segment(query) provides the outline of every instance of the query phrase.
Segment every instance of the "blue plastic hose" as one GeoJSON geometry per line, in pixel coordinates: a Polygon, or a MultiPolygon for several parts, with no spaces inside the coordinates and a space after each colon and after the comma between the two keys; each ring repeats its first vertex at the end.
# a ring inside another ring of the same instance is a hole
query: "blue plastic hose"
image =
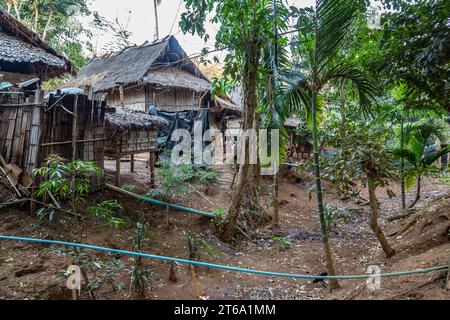
{"type": "Polygon", "coordinates": [[[316,275],[294,274],[281,273],[248,269],[240,268],[202,262],[188,260],[142,253],[108,248],[75,243],[57,241],[32,238],[26,238],[6,236],[0,236],[0,240],[8,240],[35,243],[41,243],[64,246],[74,247],[97,251],[105,252],[124,255],[140,257],[171,262],[175,262],[183,264],[206,267],[231,271],[275,277],[306,279],[320,279],[324,280],[329,279],[366,279],[375,276],[384,277],[405,276],[417,274],[424,274],[436,271],[448,270],[448,266],[440,266],[431,268],[414,270],[410,271],[372,275],[359,275],[337,276],[322,276],[316,275]]]}

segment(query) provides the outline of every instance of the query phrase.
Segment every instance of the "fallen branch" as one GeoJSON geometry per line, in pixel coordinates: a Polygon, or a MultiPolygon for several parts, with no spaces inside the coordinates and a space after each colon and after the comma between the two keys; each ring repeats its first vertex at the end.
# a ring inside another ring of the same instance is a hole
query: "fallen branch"
{"type": "Polygon", "coordinates": [[[9,202],[3,203],[0,204],[0,208],[3,208],[8,206],[12,206],[25,203],[31,200],[29,199],[17,199],[19,200],[14,200],[9,202]]]}
{"type": "Polygon", "coordinates": [[[417,211],[416,209],[407,209],[404,211],[401,212],[403,213],[387,218],[387,220],[388,222],[392,222],[398,220],[403,219],[411,215],[417,211]]]}

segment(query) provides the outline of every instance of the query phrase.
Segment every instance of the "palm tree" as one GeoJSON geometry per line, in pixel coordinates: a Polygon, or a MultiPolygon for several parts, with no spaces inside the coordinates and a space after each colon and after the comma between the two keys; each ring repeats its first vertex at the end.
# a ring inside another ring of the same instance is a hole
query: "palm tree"
{"type": "Polygon", "coordinates": [[[160,6],[162,2],[162,0],[153,0],[154,5],[155,23],[155,40],[157,40],[160,38],[159,33],[159,27],[158,10],[158,6],[160,6]]]}
{"type": "Polygon", "coordinates": [[[450,152],[450,146],[440,147],[441,142],[445,142],[445,129],[442,125],[438,124],[435,121],[423,120],[418,122],[406,124],[405,132],[404,147],[395,149],[394,154],[406,163],[405,172],[405,177],[407,181],[407,185],[410,186],[416,182],[416,195],[415,199],[409,208],[413,208],[419,201],[421,196],[421,186],[422,178],[429,170],[432,165],[442,157],[450,152]]]}
{"type": "MultiPolygon", "coordinates": [[[[351,64],[345,63],[337,63],[336,56],[342,42],[354,20],[359,6],[357,2],[352,0],[316,0],[316,6],[313,14],[306,14],[310,22],[310,26],[303,29],[299,38],[302,43],[301,64],[297,70],[290,70],[284,78],[284,95],[288,105],[294,110],[306,105],[308,117],[311,123],[314,152],[314,162],[316,182],[316,190],[322,237],[328,275],[335,275],[333,261],[328,236],[325,217],[319,155],[318,128],[317,117],[322,105],[320,93],[326,84],[335,81],[340,81],[344,79],[353,83],[359,94],[360,103],[362,107],[368,107],[374,95],[374,88],[370,80],[351,64]]],[[[335,288],[339,287],[337,280],[331,280],[330,285],[335,288]]]]}

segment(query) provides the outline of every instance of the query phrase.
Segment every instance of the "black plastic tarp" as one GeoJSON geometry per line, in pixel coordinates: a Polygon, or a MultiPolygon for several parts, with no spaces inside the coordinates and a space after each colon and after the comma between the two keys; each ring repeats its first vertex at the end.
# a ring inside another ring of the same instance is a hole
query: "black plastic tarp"
{"type": "Polygon", "coordinates": [[[172,150],[174,146],[178,144],[177,140],[174,143],[171,139],[172,133],[177,129],[186,129],[191,133],[192,145],[194,142],[194,132],[201,132],[203,138],[204,133],[210,128],[209,114],[209,110],[204,109],[200,110],[194,110],[175,112],[164,111],[151,106],[149,109],[149,115],[159,116],[165,119],[169,122],[169,125],[159,130],[158,137],[158,147],[160,151],[172,150]]]}

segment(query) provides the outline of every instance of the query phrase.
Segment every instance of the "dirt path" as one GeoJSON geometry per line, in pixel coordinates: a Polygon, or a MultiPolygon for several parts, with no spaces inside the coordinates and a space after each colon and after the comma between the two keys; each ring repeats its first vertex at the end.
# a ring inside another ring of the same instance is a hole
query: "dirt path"
{"type": "MultiPolygon", "coordinates": [[[[284,179],[280,189],[280,204],[281,226],[276,235],[285,239],[287,248],[282,247],[268,227],[261,228],[252,235],[253,242],[245,241],[238,247],[232,247],[221,242],[215,235],[210,220],[185,213],[170,212],[170,228],[167,228],[167,215],[164,209],[140,202],[109,192],[96,195],[90,200],[117,199],[123,204],[130,219],[127,225],[113,232],[102,223],[91,219],[79,221],[61,215],[54,223],[40,221],[17,209],[0,209],[0,234],[6,234],[78,242],[128,250],[133,250],[135,227],[132,220],[140,212],[144,213],[149,239],[144,252],[187,259],[186,238],[188,233],[201,234],[206,248],[203,260],[221,264],[279,272],[319,274],[325,271],[320,232],[314,198],[310,202],[311,181],[284,179]]],[[[7,242],[0,242],[0,299],[53,299],[70,298],[70,293],[65,287],[65,279],[60,275],[67,265],[66,257],[59,252],[42,245],[7,242]]],[[[340,281],[343,289],[331,294],[325,283],[302,280],[274,278],[201,268],[197,272],[202,297],[206,299],[279,299],[368,298],[363,288],[364,280],[352,280],[340,281]]],[[[418,256],[410,258],[407,262],[387,263],[367,223],[369,215],[368,208],[357,205],[352,202],[342,202],[337,199],[331,186],[326,185],[326,202],[341,209],[346,215],[345,222],[339,223],[330,235],[338,274],[364,274],[368,266],[375,263],[393,270],[403,270],[419,266],[426,258],[418,256]]],[[[169,280],[171,264],[155,261],[144,261],[152,271],[152,281],[146,299],[193,299],[194,293],[190,271],[186,266],[176,265],[177,283],[169,280]]],[[[98,253],[90,253],[90,258],[98,263],[105,263],[115,258],[123,265],[115,272],[112,283],[102,280],[99,289],[94,290],[97,299],[134,299],[139,298],[130,294],[130,270],[133,262],[130,257],[114,256],[98,253]]],[[[209,188],[207,199],[195,193],[179,203],[201,210],[212,211],[218,208],[226,208],[229,203],[228,189],[233,174],[224,168],[220,183],[209,188]]],[[[134,192],[143,193],[147,191],[148,179],[146,163],[137,161],[135,174],[124,173],[123,183],[135,186],[134,192]]],[[[424,186],[424,199],[421,206],[449,191],[449,187],[427,181],[424,186]]],[[[399,199],[389,201],[386,193],[380,190],[382,225],[386,226],[385,219],[399,208],[399,199]]],[[[392,282],[389,293],[381,294],[375,298],[392,297],[403,298],[411,294],[395,289],[395,285],[403,284],[400,279],[392,282]]],[[[90,282],[103,278],[104,267],[88,275],[90,282]]],[[[269,208],[269,181],[265,181],[264,207],[269,208]]],[[[444,257],[449,245],[437,251],[436,261],[444,257]]],[[[426,291],[423,296],[417,294],[416,298],[426,298],[426,291]]],[[[81,298],[90,298],[84,292],[81,298]]],[[[446,294],[435,297],[449,298],[446,294]]],[[[414,190],[408,197],[413,198],[414,190]]],[[[391,240],[396,247],[395,239],[391,240]]]]}

